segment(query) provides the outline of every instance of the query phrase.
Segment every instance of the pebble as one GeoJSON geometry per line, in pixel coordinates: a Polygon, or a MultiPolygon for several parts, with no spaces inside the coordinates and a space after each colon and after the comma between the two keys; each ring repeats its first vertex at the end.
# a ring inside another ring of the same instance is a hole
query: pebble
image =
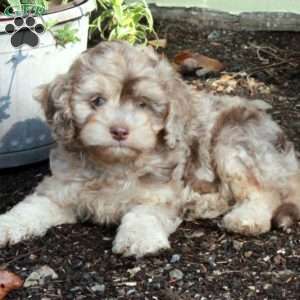
{"type": "Polygon", "coordinates": [[[234,240],[233,243],[233,248],[238,251],[242,249],[243,245],[244,244],[238,241],[234,240]]]}
{"type": "Polygon", "coordinates": [[[246,251],[244,254],[245,257],[248,258],[252,256],[253,252],[251,251],[246,251]]]}
{"type": "Polygon", "coordinates": [[[136,293],[136,289],[131,289],[127,291],[126,295],[129,296],[136,293]]]}
{"type": "Polygon", "coordinates": [[[215,31],[213,31],[209,34],[207,38],[209,39],[207,40],[211,40],[210,41],[219,39],[221,36],[221,32],[219,31],[213,30],[215,31]]]}
{"type": "Polygon", "coordinates": [[[215,267],[216,266],[215,259],[216,261],[216,256],[214,255],[208,257],[208,262],[211,267],[215,267]]]}
{"type": "Polygon", "coordinates": [[[177,254],[173,254],[175,255],[172,255],[170,262],[171,263],[175,263],[179,261],[180,261],[181,255],[177,254]]]}
{"type": "Polygon", "coordinates": [[[103,293],[104,292],[106,287],[105,286],[104,284],[98,284],[98,283],[94,285],[91,287],[91,290],[95,292],[99,292],[103,293]]]}
{"type": "Polygon", "coordinates": [[[127,270],[127,271],[130,275],[131,278],[135,276],[137,273],[141,271],[141,269],[138,265],[138,267],[135,267],[127,270]]]}
{"type": "Polygon", "coordinates": [[[184,275],[182,271],[178,269],[173,269],[173,270],[169,272],[169,273],[170,278],[177,279],[175,280],[179,280],[183,279],[184,275]]]}
{"type": "Polygon", "coordinates": [[[48,266],[46,264],[38,269],[32,272],[27,278],[24,283],[24,287],[29,287],[38,285],[42,285],[45,283],[45,279],[47,278],[56,279],[58,278],[58,276],[54,270],[48,266]]]}

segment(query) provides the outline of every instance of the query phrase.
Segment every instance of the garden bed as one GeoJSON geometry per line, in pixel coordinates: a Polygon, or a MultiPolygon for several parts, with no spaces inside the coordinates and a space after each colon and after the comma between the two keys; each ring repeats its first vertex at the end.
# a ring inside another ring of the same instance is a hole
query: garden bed
{"type": "MultiPolygon", "coordinates": [[[[141,259],[123,258],[112,254],[111,249],[116,227],[111,228],[89,224],[66,225],[51,229],[44,237],[30,240],[0,251],[0,264],[25,278],[39,266],[48,265],[57,273],[58,278],[46,281],[44,285],[20,289],[10,294],[7,299],[13,300],[22,299],[73,299],[184,299],[278,299],[293,300],[299,298],[300,282],[300,226],[295,226],[286,233],[274,231],[257,238],[249,238],[227,233],[222,229],[220,219],[211,221],[185,222],[171,237],[172,249],[156,256],[141,259]]],[[[182,50],[188,48],[219,60],[226,64],[225,71],[237,83],[217,82],[225,74],[219,74],[200,79],[192,76],[185,78],[192,84],[200,89],[206,88],[223,93],[242,95],[252,98],[263,98],[273,105],[272,115],[283,126],[289,138],[295,142],[297,150],[300,151],[300,34],[284,32],[229,32],[200,30],[196,32],[183,24],[162,24],[158,24],[160,35],[168,38],[168,48],[164,50],[170,58],[182,50]],[[244,75],[245,70],[253,74],[250,78],[244,75]]],[[[49,173],[48,162],[20,168],[2,171],[1,178],[0,198],[3,212],[30,193],[44,175],[49,173]]]]}

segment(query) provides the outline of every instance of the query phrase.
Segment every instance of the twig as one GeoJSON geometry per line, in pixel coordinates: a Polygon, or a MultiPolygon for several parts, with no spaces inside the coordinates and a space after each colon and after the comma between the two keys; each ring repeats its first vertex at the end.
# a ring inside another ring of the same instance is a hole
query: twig
{"type": "Polygon", "coordinates": [[[2,269],[6,269],[8,266],[17,261],[32,254],[39,252],[43,249],[45,248],[43,247],[38,249],[37,249],[27,253],[23,254],[17,256],[5,263],[0,266],[0,270],[2,269]]]}

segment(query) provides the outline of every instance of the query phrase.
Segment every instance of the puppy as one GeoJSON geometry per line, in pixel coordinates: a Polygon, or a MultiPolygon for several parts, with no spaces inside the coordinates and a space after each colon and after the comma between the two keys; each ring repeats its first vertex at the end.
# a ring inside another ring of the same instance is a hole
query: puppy
{"type": "Polygon", "coordinates": [[[292,220],[298,218],[299,200],[299,165],[291,143],[287,141],[281,130],[264,111],[266,105],[261,101],[248,101],[237,97],[219,96],[194,91],[181,80],[166,59],[157,55],[152,49],[132,46],[123,42],[104,42],[82,54],[74,63],[67,74],[59,76],[49,84],[40,87],[36,95],[42,106],[58,146],[51,152],[50,161],[52,176],[44,178],[34,192],[0,218],[0,245],[13,244],[29,237],[43,235],[50,227],[66,223],[73,223],[80,219],[89,219],[98,223],[120,223],[113,245],[113,252],[125,255],[138,257],[170,247],[168,237],[180,224],[184,214],[194,218],[211,218],[225,213],[224,224],[227,229],[236,232],[254,235],[270,230],[272,219],[281,227],[289,226],[292,220]]]}

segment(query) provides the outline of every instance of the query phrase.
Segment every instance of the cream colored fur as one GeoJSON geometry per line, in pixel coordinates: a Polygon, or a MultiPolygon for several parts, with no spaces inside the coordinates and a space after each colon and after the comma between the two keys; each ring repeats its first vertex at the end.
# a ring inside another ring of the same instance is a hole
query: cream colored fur
{"type": "Polygon", "coordinates": [[[224,225],[229,230],[246,234],[259,234],[270,230],[271,222],[276,210],[286,201],[299,207],[299,165],[291,143],[286,140],[281,130],[264,111],[270,107],[264,102],[259,100],[251,101],[237,97],[220,96],[194,91],[181,80],[166,59],[159,57],[151,48],[135,47],[119,42],[104,43],[82,54],[65,75],[58,76],[53,82],[40,88],[36,96],[43,106],[49,124],[57,141],[57,147],[51,152],[50,163],[52,175],[44,179],[35,192],[5,214],[0,217],[0,245],[13,244],[29,237],[43,235],[50,227],[66,223],[73,223],[80,219],[89,219],[101,224],[121,223],[113,244],[113,252],[125,255],[141,256],[170,247],[168,236],[174,232],[184,217],[197,218],[212,218],[225,213],[224,225]],[[128,131],[126,138],[117,140],[112,133],[112,127],[128,131]]]}

